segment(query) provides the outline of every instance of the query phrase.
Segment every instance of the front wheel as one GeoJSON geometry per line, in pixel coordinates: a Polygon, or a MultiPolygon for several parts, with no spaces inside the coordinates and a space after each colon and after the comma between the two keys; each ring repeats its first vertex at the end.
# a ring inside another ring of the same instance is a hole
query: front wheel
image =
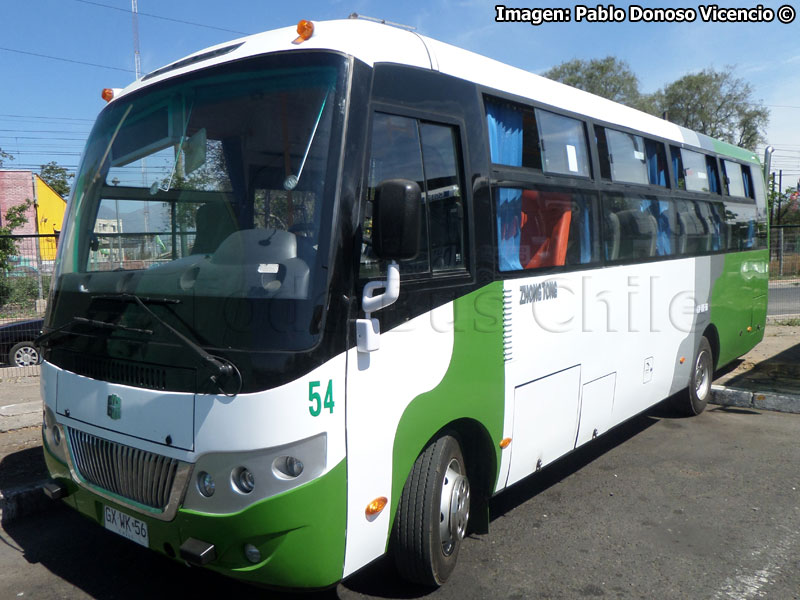
{"type": "Polygon", "coordinates": [[[448,434],[439,438],[418,457],[403,489],[393,531],[393,550],[398,571],[407,580],[429,586],[438,586],[444,584],[455,567],[460,546],[466,532],[470,506],[470,486],[461,449],[457,440],[448,434]]]}

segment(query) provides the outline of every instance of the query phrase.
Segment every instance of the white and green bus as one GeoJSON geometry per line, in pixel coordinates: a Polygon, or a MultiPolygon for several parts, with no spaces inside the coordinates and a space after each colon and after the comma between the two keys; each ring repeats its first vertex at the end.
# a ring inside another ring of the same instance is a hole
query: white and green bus
{"type": "Polygon", "coordinates": [[[113,95],[91,131],[68,209],[41,342],[45,456],[52,478],[47,492],[105,527],[161,554],[259,584],[291,588],[329,587],[390,551],[403,577],[437,586],[451,575],[466,531],[487,531],[491,497],[668,396],[690,415],[705,409],[713,372],[762,340],[766,309],[767,271],[765,188],[761,164],[752,153],[617,104],[397,27],[356,18],[275,30],[207,49],[149,74],[113,95]]]}

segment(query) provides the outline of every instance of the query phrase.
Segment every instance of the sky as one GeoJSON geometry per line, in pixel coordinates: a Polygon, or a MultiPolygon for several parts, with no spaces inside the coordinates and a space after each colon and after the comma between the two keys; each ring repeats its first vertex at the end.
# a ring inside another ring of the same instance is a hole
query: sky
{"type": "MultiPolygon", "coordinates": [[[[623,10],[622,22],[577,21],[576,4],[567,0],[521,3],[508,0],[506,7],[570,9],[570,22],[540,24],[495,22],[497,0],[392,0],[296,0],[289,2],[269,0],[138,0],[138,33],[143,74],[203,48],[249,34],[296,24],[300,19],[321,20],[344,18],[353,12],[415,27],[418,32],[538,74],[564,61],[576,58],[587,60],[612,55],[627,62],[640,81],[640,92],[649,93],[687,74],[707,68],[733,67],[735,75],[753,85],[754,98],[772,111],[766,139],[776,149],[772,170],[783,169],[783,186],[797,185],[800,167],[800,17],[787,25],[776,17],[780,6],[800,10],[800,0],[760,3],[777,12],[772,22],[741,23],[703,22],[696,2],[639,2],[644,8],[692,8],[699,13],[693,22],[673,23],[630,22],[628,2],[612,5],[623,10]]],[[[100,95],[104,87],[124,87],[135,79],[131,0],[0,0],[0,149],[16,157],[2,167],[38,171],[41,164],[54,161],[74,171],[94,119],[105,104],[100,95]]],[[[735,1],[724,6],[753,7],[759,3],[735,1]]]]}

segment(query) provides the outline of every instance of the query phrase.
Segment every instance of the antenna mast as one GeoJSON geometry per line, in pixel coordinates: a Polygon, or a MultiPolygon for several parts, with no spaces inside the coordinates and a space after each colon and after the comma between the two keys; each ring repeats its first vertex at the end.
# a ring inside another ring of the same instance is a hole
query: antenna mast
{"type": "Polygon", "coordinates": [[[134,48],[135,70],[135,76],[138,81],[141,77],[141,65],[139,41],[138,22],[138,0],[132,0],[132,18],[133,38],[134,48]]]}

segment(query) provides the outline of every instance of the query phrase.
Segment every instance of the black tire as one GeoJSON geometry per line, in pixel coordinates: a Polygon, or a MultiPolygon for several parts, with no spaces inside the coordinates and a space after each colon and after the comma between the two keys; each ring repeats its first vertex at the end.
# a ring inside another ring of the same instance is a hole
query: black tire
{"type": "Polygon", "coordinates": [[[392,541],[394,558],[400,575],[411,582],[433,587],[443,585],[455,568],[458,554],[468,524],[470,500],[470,487],[462,452],[458,442],[453,436],[446,435],[439,438],[418,457],[403,489],[393,530],[392,541]]]}
{"type": "Polygon", "coordinates": [[[20,367],[38,365],[41,361],[41,356],[38,349],[34,346],[32,342],[20,342],[13,346],[9,352],[8,361],[10,365],[20,367]]]}
{"type": "Polygon", "coordinates": [[[681,396],[677,408],[684,414],[691,416],[698,415],[704,411],[711,396],[711,385],[713,380],[714,366],[714,356],[709,342],[705,337],[701,337],[698,347],[693,358],[687,393],[681,396]]]}

